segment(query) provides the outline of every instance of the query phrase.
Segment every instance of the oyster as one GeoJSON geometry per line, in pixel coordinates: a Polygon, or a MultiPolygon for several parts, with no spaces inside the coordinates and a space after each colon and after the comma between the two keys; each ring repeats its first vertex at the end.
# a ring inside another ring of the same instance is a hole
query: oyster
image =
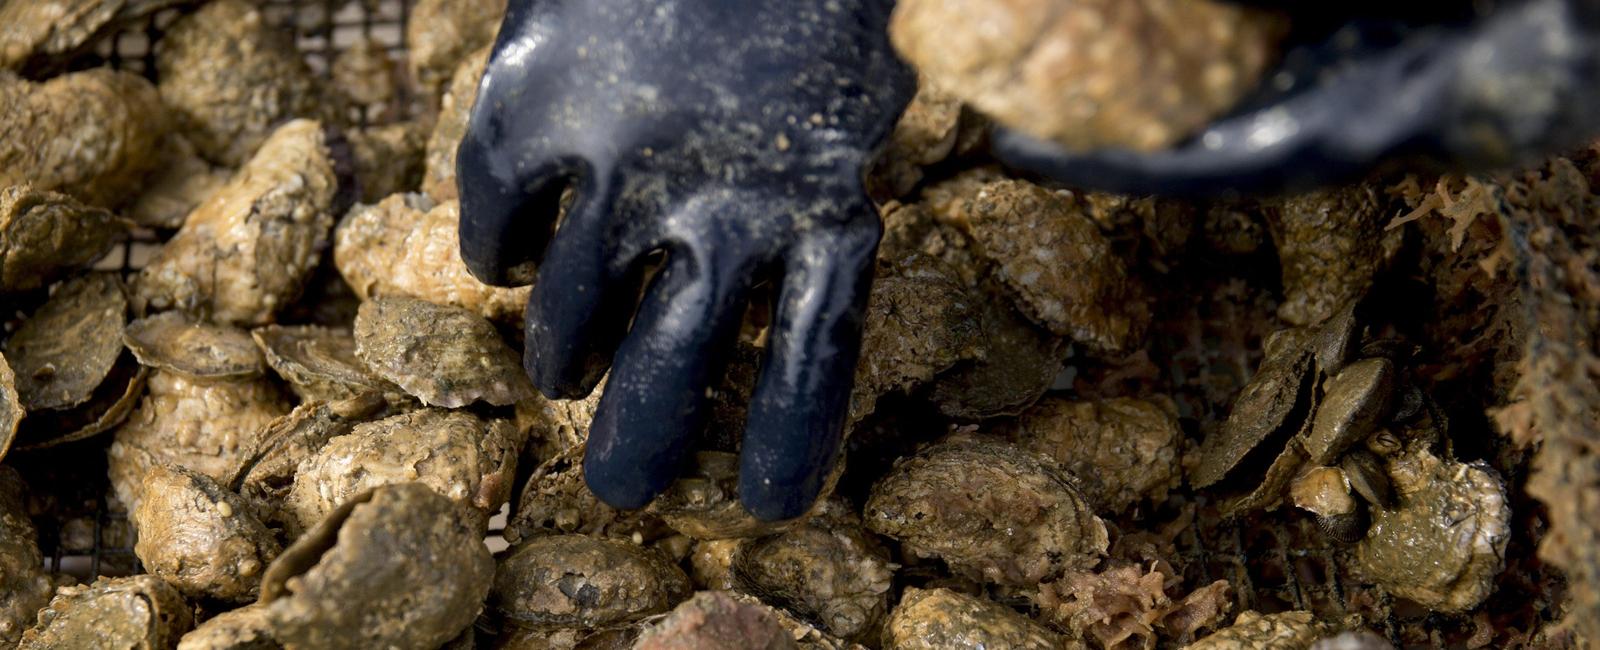
{"type": "Polygon", "coordinates": [[[460,60],[454,69],[449,87],[441,99],[440,115],[427,141],[424,157],[425,169],[421,189],[438,203],[459,198],[456,180],[456,160],[457,150],[466,133],[472,107],[475,103],[478,87],[489,56],[489,48],[485,47],[460,60]]]}
{"type": "MultiPolygon", "coordinates": [[[[155,153],[170,124],[155,88],[143,78],[131,73],[99,68],[62,75],[38,84],[26,81],[0,70],[0,188],[31,183],[40,192],[59,191],[94,206],[116,208],[136,195],[146,175],[160,162],[155,153]]],[[[32,4],[8,2],[7,7],[32,4]]]]}
{"type": "Polygon", "coordinates": [[[23,407],[30,411],[69,408],[85,403],[110,373],[123,351],[121,333],[127,321],[127,300],[116,274],[97,273],[61,283],[53,294],[5,343],[4,351],[17,377],[16,388],[23,407]]]}
{"type": "Polygon", "coordinates": [[[1075,640],[1066,639],[1002,605],[942,588],[926,589],[909,587],[888,622],[883,635],[883,647],[887,650],[944,650],[950,648],[1014,648],[1020,650],[1083,650],[1088,647],[1075,640]]]}
{"type": "Polygon", "coordinates": [[[232,169],[213,165],[200,157],[193,144],[181,133],[171,133],[163,141],[157,154],[161,162],[150,177],[145,188],[125,213],[134,223],[147,228],[171,230],[180,228],[195,208],[228,183],[233,173],[232,169]]]}
{"type": "Polygon", "coordinates": [[[835,504],[803,525],[778,534],[750,541],[740,546],[730,568],[737,589],[761,597],[763,601],[782,607],[806,619],[816,621],[830,634],[846,639],[866,642],[876,638],[888,610],[894,565],[890,564],[888,552],[874,537],[861,528],[859,519],[842,504],[835,504]]]}
{"type": "Polygon", "coordinates": [[[457,636],[471,624],[492,584],[495,564],[482,540],[481,516],[468,511],[419,483],[382,486],[351,498],[280,555],[263,577],[261,598],[277,640],[287,647],[326,648],[435,648],[457,636]]]}
{"type": "Polygon", "coordinates": [[[89,438],[122,424],[138,403],[144,392],[150,370],[138,364],[131,353],[124,352],[108,374],[85,403],[69,409],[31,412],[18,431],[15,447],[21,451],[51,447],[89,438]]]}
{"type": "Polygon", "coordinates": [[[1003,441],[956,435],[896,464],[893,470],[872,487],[863,518],[869,530],[900,541],[907,554],[941,557],[956,574],[987,583],[1029,587],[1065,570],[1092,566],[1103,557],[1108,546],[1107,527],[1092,511],[1079,492],[1073,479],[1045,456],[1017,448],[1003,441]]]}
{"type": "Polygon", "coordinates": [[[282,647],[275,638],[265,604],[254,603],[240,608],[224,612],[207,620],[179,639],[176,650],[278,650],[282,647]]]}
{"type": "Polygon", "coordinates": [[[354,338],[348,330],[326,328],[314,325],[288,326],[271,325],[251,331],[252,337],[274,371],[287,382],[297,395],[308,401],[339,401],[370,393],[382,395],[400,393],[399,387],[372,374],[356,356],[354,338]]]}
{"type": "Polygon", "coordinates": [[[618,510],[600,501],[589,489],[582,475],[582,445],[561,452],[538,466],[524,485],[504,533],[507,542],[513,545],[542,535],[575,533],[620,539],[635,539],[648,542],[664,537],[672,532],[659,518],[645,511],[618,510]]]}
{"type": "Polygon", "coordinates": [[[1074,401],[1048,397],[1037,403],[1004,431],[1019,447],[1048,455],[1074,475],[1081,478],[1084,497],[1107,512],[1121,512],[1147,498],[1158,504],[1165,500],[1168,490],[1175,489],[1182,478],[1179,462],[1183,433],[1176,416],[1177,405],[1162,395],[1151,399],[1117,398],[1094,401],[1074,401]]]}
{"type": "Polygon", "coordinates": [[[207,477],[182,467],[151,466],[144,477],[140,505],[130,514],[138,535],[134,550],[144,567],[191,597],[207,597],[230,602],[243,602],[256,598],[264,569],[282,549],[271,533],[256,517],[245,500],[207,477]]]}
{"type": "Polygon", "coordinates": [[[33,0],[26,2],[0,2],[0,58],[0,69],[37,71],[50,69],[54,63],[67,60],[113,30],[165,8],[189,3],[194,0],[33,0]]]}
{"type": "Polygon", "coordinates": [[[491,323],[465,309],[401,297],[374,298],[361,305],[355,323],[356,355],[381,377],[395,383],[426,404],[454,408],[481,401],[494,405],[508,405],[532,396],[534,391],[516,353],[505,344],[491,323]]]}
{"type": "Polygon", "coordinates": [[[741,603],[720,591],[699,592],[673,609],[667,616],[653,623],[639,637],[634,650],[796,650],[799,646],[769,609],[753,604],[741,603]]]}
{"type": "MultiPolygon", "coordinates": [[[[51,598],[52,582],[45,570],[45,559],[36,542],[37,532],[25,507],[24,482],[11,467],[0,466],[0,646],[13,647],[20,639],[24,630],[33,624],[36,614],[51,598]]],[[[0,357],[0,380],[4,379],[4,363],[0,357]]]]}
{"type": "Polygon", "coordinates": [[[580,399],[551,399],[536,391],[530,399],[519,401],[515,406],[515,420],[519,429],[530,443],[533,456],[544,462],[584,445],[600,397],[603,393],[605,384],[603,378],[586,398],[580,399]]]}
{"type": "Polygon", "coordinates": [[[683,572],[655,551],[628,542],[577,535],[552,535],[529,540],[502,559],[496,572],[490,605],[509,622],[522,627],[595,629],[630,621],[667,611],[690,594],[690,585],[683,572]]]}
{"type": "Polygon", "coordinates": [[[216,0],[169,26],[157,49],[160,99],[184,122],[186,132],[203,157],[225,167],[245,164],[281,122],[293,118],[332,118],[314,76],[288,36],[270,27],[257,8],[242,0],[216,0]]]}
{"type": "Polygon", "coordinates": [[[1394,595],[1407,598],[1433,610],[1445,612],[1467,611],[1481,603],[1493,589],[1496,577],[1504,566],[1506,548],[1511,535],[1511,514],[1504,484],[1493,470],[1481,464],[1467,464],[1441,459],[1424,449],[1414,449],[1390,460],[1389,469],[1397,495],[1397,508],[1374,508],[1371,528],[1356,549],[1360,570],[1394,595]]]}
{"type": "Polygon", "coordinates": [[[969,232],[980,254],[991,262],[995,278],[1017,299],[1015,304],[1035,322],[1059,336],[1069,337],[1098,351],[1123,352],[1137,345],[1150,318],[1119,258],[1112,252],[1110,243],[1083,208],[1067,196],[1023,181],[1004,180],[986,184],[962,203],[953,218],[969,232]]]}
{"type": "Polygon", "coordinates": [[[1276,15],[1216,0],[1151,0],[1130,4],[1120,0],[1023,0],[998,4],[979,0],[914,0],[897,4],[890,26],[891,41],[905,59],[963,100],[1006,125],[1077,150],[1111,146],[1153,151],[1176,143],[1221,114],[1254,88],[1275,56],[1281,28],[1276,15]]]}
{"type": "Polygon", "coordinates": [[[371,38],[363,37],[348,45],[334,57],[330,71],[335,88],[355,105],[371,109],[394,101],[398,95],[401,82],[401,73],[398,62],[393,59],[385,46],[371,38]]]}
{"type": "Polygon", "coordinates": [[[1322,321],[1335,313],[1340,306],[1358,299],[1366,293],[1378,271],[1399,251],[1403,230],[1385,229],[1384,208],[1375,189],[1365,184],[1319,191],[1283,199],[1266,211],[1267,220],[1281,260],[1284,301],[1277,312],[1285,321],[1297,325],[1311,325],[1322,321]]]}
{"type": "Polygon", "coordinates": [[[845,464],[841,458],[827,477],[812,510],[800,518],[776,522],[762,521],[749,514],[740,503],[737,490],[740,458],[738,454],[718,451],[701,451],[694,454],[694,466],[648,505],[646,511],[658,516],[675,530],[691,538],[699,540],[759,536],[786,530],[822,509],[843,471],[845,464]]]}
{"type": "Polygon", "coordinates": [[[408,121],[352,131],[348,134],[355,175],[361,189],[360,202],[375,203],[386,197],[413,189],[419,185],[424,171],[424,151],[428,135],[423,124],[415,121],[408,121]]]}
{"type": "Polygon", "coordinates": [[[152,575],[138,575],[122,578],[99,578],[91,585],[61,587],[45,608],[39,611],[37,624],[23,634],[19,650],[46,650],[64,648],[126,648],[132,650],[160,650],[173,647],[179,638],[193,626],[193,618],[189,606],[178,591],[161,579],[152,575]]]}
{"type": "Polygon", "coordinates": [[[257,513],[266,524],[285,530],[289,539],[297,538],[303,530],[298,519],[289,507],[288,499],[299,465],[314,455],[334,437],[348,434],[355,425],[379,414],[386,405],[380,397],[365,395],[350,400],[330,403],[312,401],[301,404],[288,414],[274,420],[267,425],[239,470],[225,485],[252,502],[257,513]]]}
{"type": "MultiPolygon", "coordinates": [[[[1198,489],[1218,483],[1235,471],[1257,471],[1273,460],[1289,439],[1299,431],[1312,405],[1312,354],[1302,346],[1284,342],[1281,348],[1269,349],[1260,366],[1233,404],[1228,417],[1217,434],[1207,437],[1202,447],[1200,464],[1189,474],[1190,482],[1198,489]]],[[[1297,333],[1283,336],[1301,336],[1297,333]]]]}
{"type": "Polygon", "coordinates": [[[381,485],[413,482],[428,486],[456,503],[477,509],[485,520],[506,502],[511,492],[519,444],[513,427],[506,420],[484,420],[468,412],[423,409],[355,425],[349,433],[331,438],[321,449],[300,463],[287,502],[302,526],[309,528],[350,497],[381,485]]]}
{"type": "Polygon", "coordinates": [[[978,355],[979,306],[954,277],[940,265],[929,263],[926,267],[875,280],[868,301],[860,356],[856,369],[848,420],[856,423],[872,412],[879,397],[896,390],[906,391],[930,382],[937,374],[978,355]]]}
{"type": "Polygon", "coordinates": [[[470,53],[490,45],[494,40],[506,9],[506,0],[420,0],[411,9],[411,17],[405,37],[405,44],[408,51],[411,75],[417,82],[426,104],[431,107],[436,106],[441,89],[457,66],[470,53]]]}
{"type": "Polygon", "coordinates": [[[878,157],[868,175],[869,186],[873,187],[873,195],[880,197],[901,197],[909,193],[923,179],[923,168],[943,160],[953,152],[957,142],[962,114],[962,102],[941,88],[925,75],[919,76],[917,92],[900,116],[882,154],[878,157]]]}
{"type": "MultiPolygon", "coordinates": [[[[154,311],[173,309],[207,314],[213,321],[249,325],[270,323],[277,311],[298,297],[327,243],[338,205],[341,186],[348,183],[348,171],[342,174],[332,151],[337,139],[314,121],[294,120],[277,129],[228,184],[214,193],[189,216],[181,229],[140,272],[133,289],[135,306],[154,311]]],[[[208,8],[233,4],[235,0],[210,4],[208,8]]]]}
{"type": "Polygon", "coordinates": [[[131,510],[137,509],[142,478],[152,464],[171,464],[191,469],[219,481],[228,481],[242,468],[271,421],[288,412],[290,407],[277,387],[263,375],[265,365],[258,350],[245,331],[223,326],[187,323],[179,314],[163,314],[130,323],[123,340],[152,371],[145,395],[123,426],[118,428],[108,453],[112,486],[119,500],[131,510]]]}
{"type": "Polygon", "coordinates": [[[31,290],[41,288],[77,269],[87,267],[103,256],[126,235],[128,224],[105,210],[86,206],[65,195],[37,189],[29,184],[0,188],[0,293],[31,290]]]}
{"type": "Polygon", "coordinates": [[[20,424],[26,416],[26,411],[21,405],[15,386],[15,375],[3,353],[0,353],[0,459],[3,459],[11,447],[17,435],[20,424]]]}
{"type": "Polygon", "coordinates": [[[1020,314],[1002,297],[991,293],[987,295],[976,295],[979,329],[976,352],[970,360],[964,360],[936,376],[929,397],[941,414],[957,419],[977,420],[1020,413],[1042,396],[1061,371],[1065,354],[1065,341],[1035,326],[1020,314]]]}
{"type": "Polygon", "coordinates": [[[490,286],[473,277],[460,257],[458,236],[459,206],[455,201],[434,205],[424,194],[392,195],[374,206],[357,206],[341,221],[335,233],[334,258],[341,273],[359,297],[366,299],[389,296],[413,297],[438,304],[457,306],[494,321],[519,321],[531,287],[509,288],[490,286]]]}
{"type": "Polygon", "coordinates": [[[1317,640],[1339,631],[1333,626],[1317,620],[1310,611],[1294,611],[1263,615],[1253,610],[1240,613],[1232,625],[1187,646],[1184,650],[1221,650],[1295,648],[1308,648],[1317,640]]]}

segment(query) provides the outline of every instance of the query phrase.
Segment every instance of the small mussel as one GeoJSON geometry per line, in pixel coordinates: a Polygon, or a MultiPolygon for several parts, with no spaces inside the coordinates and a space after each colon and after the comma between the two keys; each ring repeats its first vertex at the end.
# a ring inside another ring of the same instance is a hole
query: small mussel
{"type": "Polygon", "coordinates": [[[498,406],[509,405],[532,396],[534,390],[515,352],[504,342],[490,322],[465,309],[401,297],[372,298],[361,305],[354,326],[356,353],[376,374],[398,385],[428,405],[457,408],[479,401],[498,406]]]}
{"type": "Polygon", "coordinates": [[[66,648],[109,648],[135,650],[164,650],[174,646],[178,638],[192,627],[193,619],[189,605],[177,590],[162,579],[152,575],[138,575],[121,578],[100,578],[91,585],[61,587],[45,608],[39,611],[37,624],[23,634],[19,650],[48,650],[66,648]]]}
{"type": "Polygon", "coordinates": [[[534,629],[563,628],[598,629],[665,612],[690,595],[690,583],[685,573],[658,552],[629,542],[578,535],[553,535],[529,540],[499,561],[490,604],[509,625],[534,629]]]}
{"type": "Polygon", "coordinates": [[[495,564],[482,540],[481,517],[418,483],[382,486],[351,498],[290,547],[269,567],[263,579],[261,598],[278,641],[287,647],[334,649],[398,648],[432,650],[460,634],[474,619],[491,585],[495,564]]]}
{"type": "Polygon", "coordinates": [[[1082,650],[1087,647],[1082,642],[1066,639],[1003,605],[943,588],[923,589],[913,587],[907,589],[885,628],[882,646],[887,650],[945,650],[951,648],[1011,648],[1019,650],[1082,650]]]}
{"type": "Polygon", "coordinates": [[[186,595],[240,603],[257,597],[263,570],[282,550],[270,530],[257,519],[244,499],[222,487],[211,478],[182,467],[152,466],[145,475],[139,507],[131,515],[139,536],[133,550],[148,571],[167,580],[186,595]]]}

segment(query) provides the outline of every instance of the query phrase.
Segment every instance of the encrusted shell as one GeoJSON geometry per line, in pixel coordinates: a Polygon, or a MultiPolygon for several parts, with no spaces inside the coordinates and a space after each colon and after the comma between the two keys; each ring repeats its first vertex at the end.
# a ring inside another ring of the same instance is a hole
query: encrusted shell
{"type": "Polygon", "coordinates": [[[31,290],[41,288],[77,269],[87,267],[106,253],[125,236],[129,224],[105,210],[87,206],[68,196],[26,185],[6,186],[0,182],[0,254],[0,293],[31,290]]]}
{"type": "MultiPolygon", "coordinates": [[[[272,322],[277,312],[298,297],[327,245],[336,210],[343,210],[341,191],[349,181],[348,171],[333,153],[339,139],[312,120],[294,120],[276,129],[232,179],[191,213],[182,227],[143,268],[134,284],[134,305],[152,311],[175,309],[206,316],[216,322],[255,326],[272,322]]],[[[215,2],[208,9],[234,2],[215,2]]]]}
{"type": "Polygon", "coordinates": [[[742,544],[730,567],[734,583],[740,590],[760,596],[764,601],[778,604],[807,619],[817,621],[829,633],[848,640],[867,641],[877,636],[888,610],[893,571],[886,548],[862,528],[854,515],[828,517],[833,512],[847,512],[843,504],[791,530],[742,544]]]}
{"type": "Polygon", "coordinates": [[[383,296],[408,296],[438,304],[458,306],[491,320],[512,321],[519,319],[532,288],[507,288],[488,285],[471,275],[461,257],[458,234],[459,204],[453,200],[436,204],[422,194],[395,194],[373,205],[356,206],[340,223],[334,234],[334,260],[346,281],[363,300],[383,296]]]}
{"type": "Polygon", "coordinates": [[[143,365],[197,379],[244,379],[260,376],[265,370],[264,358],[246,331],[237,328],[196,321],[178,312],[166,312],[131,322],[123,332],[122,340],[143,365]]]}
{"type": "Polygon", "coordinates": [[[353,335],[349,331],[312,325],[288,326],[271,325],[253,330],[251,334],[269,366],[290,385],[291,389],[304,400],[336,401],[350,399],[366,393],[399,393],[399,387],[374,375],[356,355],[353,335]]]}
{"type": "Polygon", "coordinates": [[[1010,648],[1034,650],[1060,649],[1067,650],[1084,650],[1086,646],[1075,640],[1068,640],[1003,605],[943,588],[925,589],[909,587],[888,622],[883,635],[883,647],[887,650],[945,650],[951,648],[1010,648]]]}
{"type": "Polygon", "coordinates": [[[490,322],[467,310],[406,297],[384,297],[362,303],[355,322],[356,355],[376,373],[430,405],[457,408],[480,400],[493,405],[509,405],[532,396],[534,390],[515,352],[506,345],[490,322]]]}
{"type": "Polygon", "coordinates": [[[274,638],[272,624],[267,615],[267,606],[257,603],[248,605],[221,613],[205,621],[180,639],[176,650],[277,650],[282,647],[274,638]]]}
{"type": "Polygon", "coordinates": [[[49,650],[65,648],[113,648],[133,650],[162,650],[173,647],[179,637],[192,627],[193,619],[190,608],[179,592],[162,579],[152,575],[137,575],[123,578],[100,578],[92,584],[62,587],[39,614],[37,624],[24,633],[19,650],[49,650]]]}
{"type": "Polygon", "coordinates": [[[378,415],[387,404],[376,395],[366,395],[349,400],[331,403],[319,402],[304,402],[289,413],[267,424],[239,470],[224,484],[252,502],[265,523],[285,529],[290,539],[296,537],[303,529],[298,519],[290,509],[288,499],[299,465],[311,457],[333,438],[348,434],[355,425],[378,415]]]}
{"type": "Polygon", "coordinates": [[[331,438],[316,453],[300,463],[287,502],[302,526],[309,528],[354,495],[381,485],[414,482],[428,486],[458,504],[475,508],[486,518],[509,499],[519,446],[514,429],[507,420],[485,420],[469,412],[423,409],[355,425],[349,433],[331,438]]]}
{"type": "Polygon", "coordinates": [[[16,438],[20,424],[26,415],[15,387],[15,376],[4,354],[0,352],[0,459],[4,458],[16,438]]]}
{"type": "Polygon", "coordinates": [[[868,530],[899,540],[908,553],[942,558],[956,574],[996,585],[1032,586],[1067,569],[1088,567],[1100,561],[1108,546],[1108,530],[1080,494],[1072,478],[1047,457],[998,440],[957,435],[896,464],[895,469],[873,486],[863,515],[868,530]]]}
{"type": "Polygon", "coordinates": [[[656,551],[629,542],[578,535],[554,535],[530,539],[499,562],[490,604],[506,619],[518,625],[530,627],[575,627],[592,629],[633,620],[666,611],[688,596],[691,589],[686,575],[656,551]]]}
{"type": "MultiPolygon", "coordinates": [[[[51,598],[52,582],[45,570],[45,559],[37,544],[37,532],[25,506],[24,483],[14,469],[0,465],[0,646],[13,647],[20,639],[24,630],[33,624],[36,614],[51,598]]],[[[0,358],[0,380],[4,373],[3,358],[0,358]]]]}
{"type": "MultiPolygon", "coordinates": [[[[57,76],[41,83],[29,82],[0,70],[0,187],[31,184],[39,191],[66,193],[90,205],[115,209],[136,195],[147,173],[160,163],[155,152],[171,123],[155,89],[146,79],[134,73],[104,67],[57,76]]],[[[8,7],[33,3],[7,2],[8,7]]]]}
{"type": "Polygon", "coordinates": [[[483,541],[482,518],[423,485],[407,483],[383,486],[349,499],[280,555],[263,577],[261,598],[278,641],[288,647],[343,649],[389,648],[436,648],[458,635],[472,623],[490,589],[495,565],[483,541]]]}
{"type": "Polygon", "coordinates": [[[646,511],[658,516],[676,531],[695,539],[713,539],[756,536],[770,534],[791,528],[822,508],[828,495],[832,493],[844,468],[842,461],[836,463],[824,482],[817,501],[809,513],[799,518],[776,522],[759,520],[747,512],[740,502],[737,489],[740,458],[738,454],[718,451],[702,451],[695,454],[693,466],[647,507],[646,511]]]}
{"type": "Polygon", "coordinates": [[[150,467],[144,478],[140,506],[130,516],[139,533],[134,551],[148,572],[160,576],[190,597],[206,597],[241,603],[256,597],[264,570],[282,549],[271,533],[256,517],[247,502],[210,478],[180,467],[157,466],[150,467]]]}
{"type": "Polygon", "coordinates": [[[1009,428],[1008,437],[1024,448],[1048,455],[1081,480],[1084,496],[1097,506],[1118,513],[1147,498],[1159,504],[1181,479],[1179,459],[1183,433],[1176,416],[1176,405],[1163,395],[1148,399],[1120,398],[1092,401],[1072,401],[1048,396],[1029,409],[1009,428]]]}
{"type": "Polygon", "coordinates": [[[1313,642],[1337,631],[1335,627],[1316,619],[1315,615],[1308,611],[1292,611],[1263,615],[1253,610],[1240,613],[1232,625],[1186,646],[1185,650],[1226,650],[1310,647],[1313,642]]]}
{"type": "Polygon", "coordinates": [[[17,390],[24,407],[30,410],[71,408],[88,401],[122,354],[121,334],[127,318],[127,300],[116,274],[96,273],[62,283],[50,298],[5,343],[4,349],[17,377],[17,390]]]}

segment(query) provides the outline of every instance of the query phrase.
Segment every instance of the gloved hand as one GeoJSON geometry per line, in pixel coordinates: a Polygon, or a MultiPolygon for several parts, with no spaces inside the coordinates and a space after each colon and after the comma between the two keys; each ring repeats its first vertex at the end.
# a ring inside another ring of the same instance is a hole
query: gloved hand
{"type": "Polygon", "coordinates": [[[584,470],[589,487],[605,502],[624,509],[644,506],[676,478],[705,416],[706,389],[733,342],[752,283],[770,276],[780,289],[762,372],[751,401],[742,448],[740,495],[746,510],[767,521],[799,516],[814,502],[838,451],[880,224],[862,186],[862,170],[914,91],[915,78],[894,56],[885,33],[891,0],[511,0],[458,155],[462,257],[477,278],[498,285],[528,278],[527,265],[543,256],[526,313],[525,367],[541,391],[554,398],[586,396],[610,366],[610,376],[589,434],[584,470]],[[640,300],[643,270],[655,252],[666,255],[640,300]],[[569,185],[576,196],[556,225],[560,196],[569,185]]]}
{"type": "MultiPolygon", "coordinates": [[[[1215,195],[1290,191],[1355,179],[1379,166],[1459,171],[1518,164],[1579,144],[1600,132],[1600,5],[1593,0],[1503,0],[1492,13],[1449,23],[1426,25],[1374,18],[1371,3],[1362,6],[1362,15],[1287,53],[1281,72],[1267,75],[1266,90],[1177,148],[1149,153],[1109,150],[1079,153],[1003,128],[995,136],[993,152],[1006,163],[1076,186],[1135,194],[1215,195]]],[[[1411,16],[1443,13],[1442,2],[1395,9],[1411,16]]],[[[1285,8],[1298,20],[1299,3],[1254,0],[1254,4],[1285,8]]],[[[1328,4],[1314,20],[1329,20],[1328,4]]]]}

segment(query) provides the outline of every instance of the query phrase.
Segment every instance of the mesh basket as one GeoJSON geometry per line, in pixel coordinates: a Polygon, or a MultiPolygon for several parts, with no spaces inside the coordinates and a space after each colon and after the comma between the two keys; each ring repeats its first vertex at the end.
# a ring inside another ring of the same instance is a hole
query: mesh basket
{"type": "MultiPolygon", "coordinates": [[[[1559,579],[1546,575],[1533,559],[1539,507],[1520,490],[1528,463],[1524,459],[1507,471],[1507,483],[1514,492],[1517,535],[1508,551],[1509,566],[1489,602],[1472,615],[1442,615],[1390,597],[1355,570],[1351,550],[1328,541],[1307,518],[1286,510],[1256,515],[1237,521],[1222,521],[1202,495],[1180,492],[1162,509],[1119,524],[1152,529],[1181,521],[1191,522],[1174,538],[1178,551],[1172,562],[1184,579],[1183,592],[1223,578],[1231,583],[1236,612],[1250,609],[1265,612],[1308,609],[1325,619],[1340,620],[1354,615],[1401,647],[1484,647],[1509,631],[1529,636],[1558,615],[1552,603],[1559,579]]],[[[138,573],[141,569],[132,551],[133,534],[125,513],[108,508],[104,448],[111,436],[104,436],[42,453],[18,464],[34,490],[42,548],[51,572],[81,580],[138,573]],[[64,453],[61,463],[43,456],[64,453]]],[[[402,58],[410,0],[254,0],[277,27],[290,32],[314,71],[328,78],[331,62],[343,50],[365,37],[402,58]]],[[[166,10],[105,40],[94,54],[74,63],[74,67],[109,65],[155,78],[154,48],[182,10],[166,10]]],[[[138,230],[125,245],[100,263],[99,269],[133,272],[142,266],[161,242],[156,232],[138,230]]],[[[364,113],[353,117],[363,126],[379,122],[378,117],[364,113]]],[[[503,515],[492,524],[503,525],[503,515]]]]}

